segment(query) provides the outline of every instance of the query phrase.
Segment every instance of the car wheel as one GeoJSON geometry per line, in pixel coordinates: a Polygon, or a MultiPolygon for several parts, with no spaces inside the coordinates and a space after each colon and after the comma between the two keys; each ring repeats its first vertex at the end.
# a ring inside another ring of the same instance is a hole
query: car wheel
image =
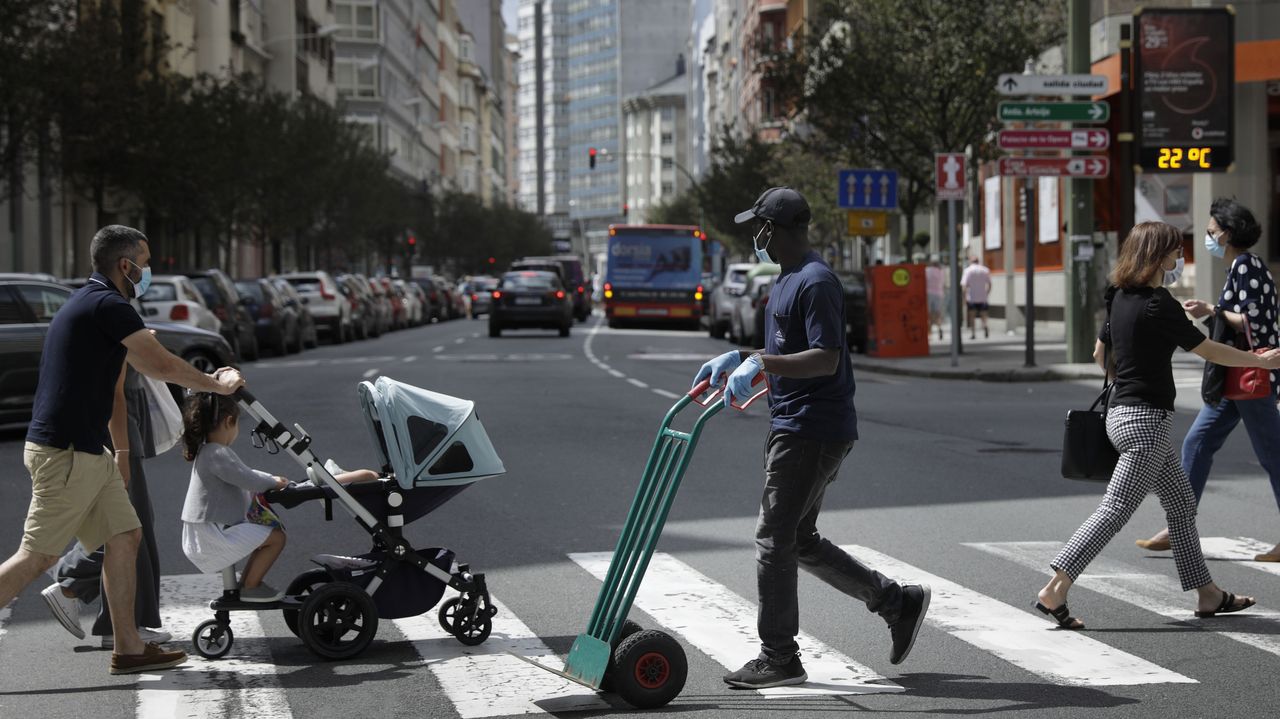
{"type": "Polygon", "coordinates": [[[215,357],[208,353],[203,351],[196,350],[188,353],[182,358],[196,369],[206,374],[211,374],[221,366],[215,357]]]}

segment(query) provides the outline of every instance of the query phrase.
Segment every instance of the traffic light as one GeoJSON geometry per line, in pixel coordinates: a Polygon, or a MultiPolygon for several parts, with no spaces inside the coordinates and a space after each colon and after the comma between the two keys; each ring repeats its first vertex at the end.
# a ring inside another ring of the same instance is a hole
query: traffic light
{"type": "Polygon", "coordinates": [[[597,149],[593,147],[589,147],[589,168],[594,170],[596,166],[597,154],[597,149]]]}

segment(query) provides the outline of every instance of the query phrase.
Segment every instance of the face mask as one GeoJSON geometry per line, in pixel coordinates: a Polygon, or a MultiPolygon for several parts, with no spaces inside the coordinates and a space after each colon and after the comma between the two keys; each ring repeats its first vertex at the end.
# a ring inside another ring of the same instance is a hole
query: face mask
{"type": "Polygon", "coordinates": [[[1175,267],[1171,270],[1164,270],[1163,285],[1170,286],[1177,282],[1183,272],[1185,264],[1184,258],[1180,257],[1176,259],[1175,267]]]}
{"type": "Polygon", "coordinates": [[[140,297],[144,295],[151,284],[152,272],[150,267],[141,267],[129,260],[126,260],[141,271],[141,275],[140,279],[136,284],[126,273],[125,278],[133,286],[134,292],[134,297],[140,297]]]}
{"type": "Polygon", "coordinates": [[[773,261],[767,251],[767,247],[772,238],[771,225],[766,223],[753,238],[753,246],[755,254],[759,261],[763,263],[772,263],[773,261]],[[770,230],[769,238],[765,242],[765,247],[759,246],[759,238],[764,234],[766,230],[770,230]]]}
{"type": "Polygon", "coordinates": [[[1206,232],[1204,243],[1206,249],[1213,257],[1222,258],[1225,256],[1225,245],[1221,244],[1212,233],[1206,232]]]}

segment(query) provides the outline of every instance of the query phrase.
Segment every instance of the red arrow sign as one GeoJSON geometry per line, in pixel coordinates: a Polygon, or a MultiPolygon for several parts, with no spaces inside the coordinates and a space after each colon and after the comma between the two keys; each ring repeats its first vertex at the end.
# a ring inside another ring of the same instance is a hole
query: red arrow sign
{"type": "Polygon", "coordinates": [[[1110,132],[1105,129],[1082,129],[1080,130],[1004,130],[999,133],[998,142],[1001,149],[1094,149],[1098,150],[1105,149],[1110,146],[1110,132]]]}
{"type": "Polygon", "coordinates": [[[1110,169],[1110,161],[1107,156],[1095,156],[1060,158],[1039,158],[1003,157],[998,159],[998,174],[1004,176],[1058,176],[1092,178],[1108,177],[1110,169]]]}

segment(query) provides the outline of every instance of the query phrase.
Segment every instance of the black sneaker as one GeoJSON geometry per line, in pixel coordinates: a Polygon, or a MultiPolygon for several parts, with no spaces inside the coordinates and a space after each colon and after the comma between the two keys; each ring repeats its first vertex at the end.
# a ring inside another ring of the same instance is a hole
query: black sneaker
{"type": "Polygon", "coordinates": [[[734,687],[748,689],[759,689],[805,683],[807,675],[797,654],[789,663],[782,665],[775,664],[763,659],[754,659],[746,663],[743,668],[724,676],[725,683],[734,687]]]}
{"type": "Polygon", "coordinates": [[[919,630],[922,625],[930,603],[931,591],[928,585],[907,585],[902,588],[902,609],[898,620],[890,626],[892,645],[890,660],[891,664],[897,665],[906,659],[912,649],[919,630]]]}

